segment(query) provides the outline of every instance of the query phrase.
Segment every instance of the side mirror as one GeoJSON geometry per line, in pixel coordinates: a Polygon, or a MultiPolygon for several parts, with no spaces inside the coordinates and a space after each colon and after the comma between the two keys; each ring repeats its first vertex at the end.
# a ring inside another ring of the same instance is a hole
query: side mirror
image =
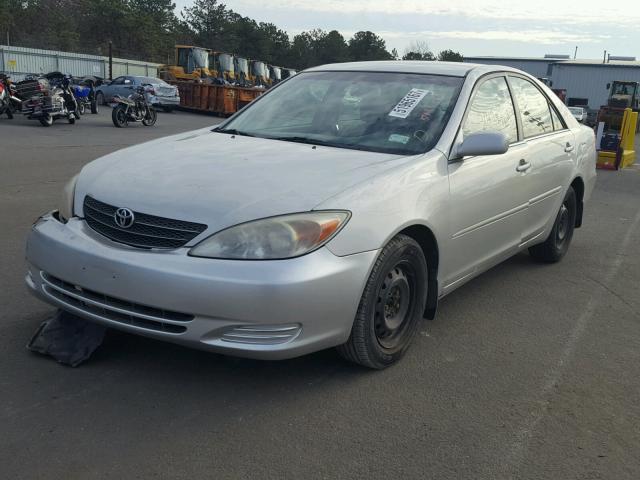
{"type": "Polygon", "coordinates": [[[608,91],[611,87],[611,83],[607,83],[606,86],[606,88],[608,91]]]}
{"type": "Polygon", "coordinates": [[[455,150],[454,158],[459,159],[468,156],[493,155],[498,155],[506,153],[509,148],[509,143],[505,135],[499,132],[486,131],[471,134],[466,137],[463,141],[455,150]]]}

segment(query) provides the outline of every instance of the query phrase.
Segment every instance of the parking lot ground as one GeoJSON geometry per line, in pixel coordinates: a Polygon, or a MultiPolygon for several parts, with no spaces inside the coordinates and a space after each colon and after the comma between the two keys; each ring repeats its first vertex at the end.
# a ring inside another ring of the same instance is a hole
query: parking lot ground
{"type": "Polygon", "coordinates": [[[214,123],[218,119],[184,113],[160,114],[156,128],[135,125],[123,131],[113,128],[105,112],[97,117],[86,117],[73,127],[60,122],[47,130],[35,122],[0,120],[0,230],[2,234],[0,290],[0,477],[10,479],[202,478],[223,479],[407,478],[415,479],[638,479],[640,473],[640,168],[601,173],[582,228],[576,231],[569,253],[559,265],[540,265],[521,253],[444,298],[435,321],[424,321],[414,344],[400,364],[379,373],[345,363],[331,350],[283,362],[262,362],[215,355],[113,331],[88,363],[72,370],[24,349],[35,329],[53,310],[30,296],[23,285],[25,236],[37,215],[54,207],[64,182],[89,160],[133,143],[214,123]]]}

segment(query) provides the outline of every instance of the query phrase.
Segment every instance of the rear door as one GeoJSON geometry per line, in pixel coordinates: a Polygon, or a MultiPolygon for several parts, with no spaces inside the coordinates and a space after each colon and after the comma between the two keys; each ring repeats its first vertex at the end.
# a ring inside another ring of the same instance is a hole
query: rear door
{"type": "Polygon", "coordinates": [[[526,145],[520,142],[515,110],[505,74],[482,78],[475,89],[461,125],[458,142],[466,135],[482,131],[500,131],[509,139],[510,149],[501,155],[466,157],[461,160],[453,160],[448,164],[451,207],[450,214],[450,254],[445,263],[450,266],[445,283],[445,291],[451,289],[480,270],[507,257],[516,252],[521,240],[528,197],[525,187],[525,175],[520,170],[520,164],[526,156],[526,145]]]}
{"type": "Polygon", "coordinates": [[[559,209],[566,187],[571,181],[576,152],[574,136],[549,99],[538,86],[528,79],[520,76],[510,75],[509,80],[528,152],[527,159],[530,167],[527,172],[528,208],[524,226],[523,244],[542,236],[559,209]]]}

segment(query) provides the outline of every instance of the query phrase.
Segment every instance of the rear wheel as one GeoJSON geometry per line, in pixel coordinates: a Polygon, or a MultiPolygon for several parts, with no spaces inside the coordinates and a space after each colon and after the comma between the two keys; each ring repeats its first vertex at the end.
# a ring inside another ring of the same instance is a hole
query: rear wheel
{"type": "Polygon", "coordinates": [[[11,107],[7,107],[6,112],[8,119],[13,119],[13,113],[11,107]]]}
{"type": "Polygon", "coordinates": [[[80,115],[84,115],[86,110],[85,104],[83,103],[79,103],[78,106],[78,112],[80,115]]]}
{"type": "Polygon", "coordinates": [[[53,123],[53,118],[52,116],[47,114],[47,115],[44,116],[39,118],[40,123],[44,126],[46,127],[50,127],[53,123]]]}
{"type": "Polygon", "coordinates": [[[408,348],[418,329],[426,303],[428,279],[427,274],[427,264],[423,251],[416,241],[406,235],[396,235],[382,250],[375,263],[362,296],[349,339],[345,344],[337,347],[338,352],[346,359],[367,367],[377,369],[386,368],[399,360],[408,348]]]}
{"type": "Polygon", "coordinates": [[[572,187],[569,187],[559,211],[552,229],[546,240],[542,243],[529,248],[530,255],[537,261],[548,263],[554,263],[561,260],[568,250],[573,235],[576,219],[577,201],[575,192],[572,187]]]}
{"type": "Polygon", "coordinates": [[[76,117],[73,113],[68,115],[68,123],[71,124],[75,124],[76,118],[76,117]]]}
{"type": "Polygon", "coordinates": [[[143,125],[148,126],[152,126],[156,123],[157,117],[157,113],[154,108],[149,108],[147,114],[143,120],[142,121],[143,125]]]}
{"type": "Polygon", "coordinates": [[[93,114],[97,114],[98,112],[98,102],[95,98],[93,101],[92,99],[90,105],[91,113],[93,114]]]}
{"type": "Polygon", "coordinates": [[[127,115],[125,110],[125,106],[119,105],[113,109],[112,114],[112,119],[113,123],[117,128],[121,128],[126,127],[128,123],[127,119],[127,115]]]}

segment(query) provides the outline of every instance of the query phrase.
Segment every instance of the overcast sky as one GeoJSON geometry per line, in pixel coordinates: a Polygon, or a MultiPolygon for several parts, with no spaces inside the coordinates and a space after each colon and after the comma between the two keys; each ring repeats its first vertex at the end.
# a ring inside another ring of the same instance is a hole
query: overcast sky
{"type": "MultiPolygon", "coordinates": [[[[238,13],[256,20],[274,23],[291,35],[315,28],[339,31],[347,38],[358,30],[370,30],[382,36],[390,49],[396,47],[401,55],[410,43],[416,40],[427,41],[433,51],[450,48],[468,56],[479,55],[542,56],[547,53],[572,55],[578,45],[578,58],[601,58],[605,49],[614,55],[640,56],[640,0],[617,0],[611,3],[593,0],[445,0],[441,1],[421,0],[223,0],[224,4],[238,13]]],[[[193,0],[175,0],[178,11],[193,0]]]]}

